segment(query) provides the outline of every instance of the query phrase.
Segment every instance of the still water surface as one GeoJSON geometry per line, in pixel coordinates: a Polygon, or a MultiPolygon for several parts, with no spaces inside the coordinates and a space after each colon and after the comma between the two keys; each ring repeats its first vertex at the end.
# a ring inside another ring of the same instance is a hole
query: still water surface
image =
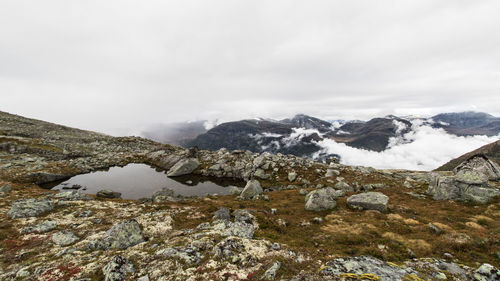
{"type": "Polygon", "coordinates": [[[127,199],[135,199],[151,197],[153,193],[166,187],[173,190],[176,195],[189,196],[203,196],[207,194],[212,194],[225,195],[229,194],[229,186],[244,186],[244,182],[228,179],[211,178],[192,175],[168,178],[165,172],[151,167],[144,164],[130,164],[123,167],[113,167],[105,171],[97,171],[92,173],[79,175],[73,177],[67,180],[53,183],[43,186],[55,190],[67,189],[75,185],[82,186],[78,190],[83,193],[94,194],[103,189],[107,189],[122,193],[122,198],[127,199]]]}

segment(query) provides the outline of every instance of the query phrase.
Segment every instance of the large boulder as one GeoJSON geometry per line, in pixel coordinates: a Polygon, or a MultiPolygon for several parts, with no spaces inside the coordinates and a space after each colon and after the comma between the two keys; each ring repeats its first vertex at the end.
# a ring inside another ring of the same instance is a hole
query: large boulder
{"type": "Polygon", "coordinates": [[[100,240],[90,242],[89,247],[91,249],[125,249],[138,244],[144,242],[145,240],[142,234],[142,230],[136,220],[132,219],[133,220],[128,220],[115,225],[107,231],[102,239],[100,240]]]}
{"type": "Polygon", "coordinates": [[[460,199],[461,193],[459,187],[455,184],[455,180],[453,176],[442,176],[436,173],[430,173],[430,180],[429,187],[427,191],[427,194],[432,196],[434,200],[456,200],[460,199]]]}
{"type": "Polygon", "coordinates": [[[186,158],[188,159],[183,159],[179,161],[167,172],[167,176],[173,177],[176,176],[180,176],[190,174],[200,166],[200,162],[197,159],[193,158],[186,158]]]}
{"type": "Polygon", "coordinates": [[[41,199],[39,200],[31,198],[26,199],[21,199],[17,200],[12,204],[11,209],[7,212],[8,216],[14,219],[16,218],[35,217],[50,211],[54,209],[54,204],[52,200],[48,199],[41,199]]]}
{"type": "Polygon", "coordinates": [[[456,167],[455,167],[453,171],[457,176],[460,172],[469,171],[473,171],[477,173],[482,174],[488,180],[500,180],[500,167],[494,162],[489,159],[484,155],[474,155],[461,163],[456,167]]]}
{"type": "Polygon", "coordinates": [[[347,205],[352,207],[356,207],[368,210],[376,210],[382,212],[386,212],[389,198],[382,193],[378,192],[368,192],[362,193],[350,196],[347,200],[347,205]]]}
{"type": "Polygon", "coordinates": [[[336,207],[336,198],[345,195],[345,192],[339,190],[335,190],[330,187],[312,191],[306,195],[305,200],[305,209],[311,211],[321,211],[328,210],[332,209],[336,207]]]}
{"type": "Polygon", "coordinates": [[[469,170],[461,170],[454,176],[442,176],[437,173],[431,173],[429,186],[427,193],[432,196],[434,200],[453,200],[464,201],[482,204],[487,203],[497,196],[500,196],[500,192],[497,188],[488,186],[484,181],[485,177],[481,177],[482,174],[469,170]]]}
{"type": "Polygon", "coordinates": [[[259,181],[255,180],[249,180],[240,195],[242,199],[251,199],[258,195],[262,194],[263,192],[262,188],[259,181]]]}
{"type": "Polygon", "coordinates": [[[111,261],[103,267],[102,271],[104,276],[104,281],[123,281],[126,277],[127,273],[131,273],[135,272],[134,267],[130,260],[124,257],[118,255],[113,257],[111,261]]]}

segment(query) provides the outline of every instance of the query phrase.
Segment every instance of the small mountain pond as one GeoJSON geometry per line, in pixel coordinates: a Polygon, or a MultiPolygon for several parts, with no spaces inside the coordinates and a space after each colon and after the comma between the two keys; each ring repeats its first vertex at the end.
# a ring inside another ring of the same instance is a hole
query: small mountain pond
{"type": "Polygon", "coordinates": [[[203,196],[210,194],[226,195],[229,194],[229,187],[234,186],[243,187],[245,182],[229,179],[224,179],[191,175],[176,177],[167,177],[166,172],[144,164],[129,164],[123,167],[112,167],[107,170],[99,171],[75,176],[67,180],[46,184],[42,187],[53,190],[63,190],[77,189],[83,193],[94,194],[103,189],[108,189],[122,194],[121,198],[126,199],[138,199],[151,197],[153,193],[164,188],[168,188],[174,191],[175,195],[190,196],[203,196]]]}

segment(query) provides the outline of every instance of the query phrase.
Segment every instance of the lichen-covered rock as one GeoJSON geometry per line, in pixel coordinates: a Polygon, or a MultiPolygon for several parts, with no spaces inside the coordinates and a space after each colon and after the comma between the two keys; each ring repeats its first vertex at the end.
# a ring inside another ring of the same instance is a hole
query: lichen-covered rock
{"type": "Polygon", "coordinates": [[[281,267],[281,263],[279,261],[275,261],[272,266],[262,275],[261,279],[264,280],[275,280],[275,279],[277,272],[281,267]]]}
{"type": "Polygon", "coordinates": [[[43,233],[48,232],[53,230],[57,227],[57,223],[55,221],[51,220],[48,220],[33,226],[29,226],[22,229],[21,232],[21,233],[25,234],[32,233],[43,233]]]}
{"type": "Polygon", "coordinates": [[[292,182],[295,181],[296,177],[297,177],[297,173],[294,171],[290,172],[288,174],[288,181],[292,182]]]}
{"type": "Polygon", "coordinates": [[[473,171],[477,173],[481,174],[485,176],[487,180],[500,180],[500,167],[494,162],[489,159],[484,155],[475,155],[459,164],[453,171],[457,176],[460,172],[469,171],[473,171]]]}
{"type": "Polygon", "coordinates": [[[183,248],[177,247],[171,247],[157,251],[155,254],[158,256],[169,257],[180,259],[185,262],[189,264],[198,264],[203,258],[203,256],[196,247],[190,246],[188,246],[183,248]]]}
{"type": "Polygon", "coordinates": [[[111,190],[104,189],[99,191],[96,194],[97,197],[102,198],[109,198],[107,199],[119,198],[121,197],[121,193],[120,192],[116,192],[111,190]]]}
{"type": "Polygon", "coordinates": [[[91,197],[80,192],[75,190],[71,190],[69,191],[62,191],[54,195],[54,198],[67,201],[85,200],[89,200],[93,199],[91,197]]]}
{"type": "Polygon", "coordinates": [[[145,241],[140,226],[136,220],[132,219],[133,220],[128,220],[115,225],[106,232],[104,236],[101,240],[91,242],[88,247],[91,249],[125,249],[143,242],[145,241]]]}
{"type": "Polygon", "coordinates": [[[16,218],[35,217],[50,211],[54,209],[54,204],[52,200],[48,199],[41,199],[39,200],[31,198],[26,199],[21,199],[17,200],[12,204],[11,209],[7,212],[8,216],[14,219],[16,218]]]}
{"type": "Polygon", "coordinates": [[[132,273],[136,271],[131,261],[124,257],[118,255],[113,257],[111,261],[102,268],[103,275],[105,281],[121,281],[125,279],[128,273],[132,273]]]}
{"type": "Polygon", "coordinates": [[[319,189],[320,190],[315,190],[306,195],[305,200],[305,209],[311,211],[322,211],[332,209],[336,207],[336,198],[345,195],[345,192],[339,190],[337,191],[330,187],[319,189]]]}
{"type": "Polygon", "coordinates": [[[456,200],[460,198],[460,190],[455,184],[454,177],[450,176],[442,176],[436,173],[430,173],[430,182],[429,187],[427,191],[427,194],[432,196],[434,200],[456,200]]]}
{"type": "Polygon", "coordinates": [[[168,188],[164,188],[160,190],[155,192],[151,197],[153,202],[155,203],[169,201],[175,201],[179,200],[175,198],[174,191],[168,188]]]}
{"type": "Polygon", "coordinates": [[[455,180],[459,182],[468,184],[473,185],[486,185],[488,181],[488,176],[485,174],[479,171],[475,170],[461,170],[456,174],[455,175],[455,180]]]}
{"type": "Polygon", "coordinates": [[[327,262],[325,267],[321,270],[321,274],[326,275],[331,275],[339,277],[343,274],[353,274],[360,276],[363,274],[370,274],[378,277],[380,279],[371,279],[373,280],[396,281],[401,281],[410,274],[417,275],[416,271],[410,268],[404,268],[395,266],[370,256],[362,256],[358,257],[337,258],[331,261],[327,262]]]}
{"type": "Polygon", "coordinates": [[[231,217],[229,209],[225,208],[226,207],[221,207],[216,212],[215,211],[212,219],[217,220],[217,219],[226,220],[230,220],[230,216],[231,217]]]}
{"type": "Polygon", "coordinates": [[[256,178],[265,180],[270,178],[271,177],[268,173],[267,175],[264,170],[259,168],[255,171],[254,176],[256,178]]]}
{"type": "Polygon", "coordinates": [[[347,205],[354,207],[359,207],[366,210],[376,210],[382,212],[387,212],[387,206],[389,198],[382,193],[378,192],[367,192],[365,193],[356,194],[351,196],[347,199],[347,205]]]}
{"type": "Polygon", "coordinates": [[[243,188],[238,187],[234,186],[230,186],[229,189],[229,194],[234,195],[240,195],[243,189],[243,188]]]}
{"type": "Polygon", "coordinates": [[[348,184],[342,181],[338,181],[334,186],[335,189],[342,190],[346,192],[354,192],[354,188],[348,184]]]}
{"type": "MultiPolygon", "coordinates": [[[[454,176],[442,176],[436,173],[431,173],[429,186],[427,193],[432,196],[434,200],[457,200],[483,204],[489,202],[495,197],[500,195],[500,191],[494,187],[490,187],[484,182],[484,179],[473,180],[472,178],[467,178],[467,175],[471,175],[475,173],[474,171],[464,171],[466,172],[459,171],[466,179],[463,178],[459,180],[454,176]],[[471,184],[476,181],[478,184],[471,184]]],[[[461,176],[458,173],[457,176],[461,176]]]]}
{"type": "Polygon", "coordinates": [[[240,196],[244,199],[250,199],[254,197],[263,193],[263,191],[259,181],[255,180],[252,180],[248,181],[245,187],[241,193],[240,196]]]}
{"type": "Polygon", "coordinates": [[[167,176],[174,177],[174,176],[178,176],[190,174],[200,166],[200,162],[197,159],[193,158],[186,158],[188,159],[183,159],[179,161],[171,168],[169,170],[167,173],[167,176]]]}
{"type": "Polygon", "coordinates": [[[485,263],[486,264],[482,264],[474,273],[473,276],[474,280],[479,281],[495,281],[500,280],[500,271],[495,267],[489,264],[485,263]]]}
{"type": "Polygon", "coordinates": [[[80,239],[70,231],[60,231],[55,233],[52,236],[52,240],[56,245],[63,246],[68,246],[74,243],[80,239]]]}

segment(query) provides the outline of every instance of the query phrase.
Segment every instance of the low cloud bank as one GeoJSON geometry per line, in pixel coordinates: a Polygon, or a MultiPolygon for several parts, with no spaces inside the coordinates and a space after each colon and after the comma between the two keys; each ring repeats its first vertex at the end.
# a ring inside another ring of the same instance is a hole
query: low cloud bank
{"type": "Polygon", "coordinates": [[[323,148],[324,152],[337,154],[341,156],[341,164],[354,165],[369,166],[381,169],[391,169],[432,170],[455,158],[480,147],[498,140],[500,135],[494,137],[480,136],[472,136],[462,137],[449,134],[442,129],[433,128],[420,122],[413,122],[412,131],[396,138],[391,138],[389,148],[381,152],[377,152],[354,148],[341,143],[328,139],[316,143],[323,148]]]}

